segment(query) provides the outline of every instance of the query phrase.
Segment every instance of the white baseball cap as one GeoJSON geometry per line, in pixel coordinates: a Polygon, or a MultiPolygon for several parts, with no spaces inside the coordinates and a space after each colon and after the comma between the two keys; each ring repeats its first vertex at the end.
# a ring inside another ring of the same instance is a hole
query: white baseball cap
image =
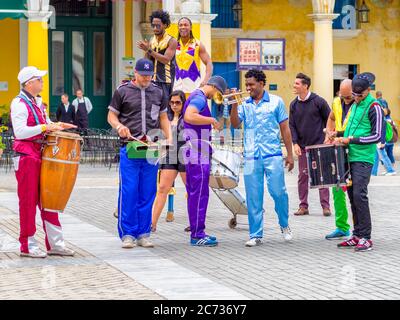
{"type": "Polygon", "coordinates": [[[18,77],[19,82],[22,84],[35,77],[42,77],[46,75],[48,71],[44,71],[40,70],[33,66],[28,66],[23,68],[22,68],[19,73],[17,79],[18,77]]]}

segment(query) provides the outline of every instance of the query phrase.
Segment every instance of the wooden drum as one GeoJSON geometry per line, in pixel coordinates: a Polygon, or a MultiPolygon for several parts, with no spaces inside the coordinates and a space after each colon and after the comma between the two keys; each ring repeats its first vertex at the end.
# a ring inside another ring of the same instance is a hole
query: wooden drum
{"type": "Polygon", "coordinates": [[[68,201],[76,180],[80,158],[82,138],[77,134],[61,131],[57,131],[47,135],[42,154],[41,172],[40,179],[40,196],[41,206],[48,211],[63,212],[68,201]]]}

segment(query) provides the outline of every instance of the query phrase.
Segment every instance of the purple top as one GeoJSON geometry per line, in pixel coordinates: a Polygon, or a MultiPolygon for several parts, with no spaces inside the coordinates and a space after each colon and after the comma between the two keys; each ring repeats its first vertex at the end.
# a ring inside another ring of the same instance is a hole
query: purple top
{"type": "MultiPolygon", "coordinates": [[[[184,121],[184,126],[185,130],[184,135],[186,141],[192,141],[192,145],[193,149],[196,149],[196,144],[198,153],[205,155],[209,155],[211,152],[211,148],[210,144],[206,142],[202,142],[201,140],[211,142],[211,125],[196,125],[190,124],[184,121]],[[197,144],[193,142],[197,140],[197,144]]],[[[208,107],[207,98],[203,91],[199,89],[197,89],[191,93],[186,102],[183,108],[182,113],[184,117],[186,111],[189,106],[194,106],[199,110],[199,114],[206,117],[211,117],[211,113],[208,107]],[[191,103],[194,99],[196,102],[195,104],[191,103]],[[199,100],[203,105],[199,105],[199,100]]]]}

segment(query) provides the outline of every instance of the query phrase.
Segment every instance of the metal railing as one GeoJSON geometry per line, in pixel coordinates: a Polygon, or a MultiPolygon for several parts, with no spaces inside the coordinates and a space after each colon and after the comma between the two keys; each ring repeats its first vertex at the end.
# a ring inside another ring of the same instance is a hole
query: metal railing
{"type": "MultiPolygon", "coordinates": [[[[84,131],[76,132],[80,134],[83,139],[83,143],[81,151],[81,164],[88,164],[92,166],[102,166],[112,168],[113,166],[118,167],[119,159],[120,140],[114,129],[97,129],[91,128],[84,131]]],[[[2,157],[0,157],[0,170],[10,171],[13,165],[12,161],[13,153],[12,147],[14,138],[11,130],[0,133],[5,147],[2,157]]],[[[214,132],[212,138],[213,147],[227,149],[236,152],[243,152],[243,139],[241,134],[233,139],[229,136],[225,138],[223,143],[222,143],[219,135],[214,132]]]]}
{"type": "MultiPolygon", "coordinates": [[[[120,146],[119,139],[114,130],[98,129],[88,129],[83,132],[79,132],[83,139],[83,143],[81,153],[81,164],[89,164],[93,166],[100,165],[111,168],[114,165],[119,164],[119,150],[120,146]]],[[[8,130],[0,133],[5,149],[3,150],[3,154],[0,158],[0,168],[6,171],[10,171],[12,168],[12,162],[13,152],[12,148],[14,139],[12,131],[8,130]]]]}
{"type": "Polygon", "coordinates": [[[88,129],[82,136],[84,141],[81,153],[81,164],[89,164],[93,166],[100,164],[111,168],[113,164],[119,163],[119,154],[120,142],[119,138],[114,130],[98,129],[88,129]]]}
{"type": "Polygon", "coordinates": [[[7,171],[11,170],[12,166],[12,160],[13,150],[12,152],[13,136],[11,130],[7,130],[9,131],[0,132],[0,136],[2,137],[2,142],[5,146],[5,148],[1,157],[0,158],[0,169],[3,168],[7,171]]]}

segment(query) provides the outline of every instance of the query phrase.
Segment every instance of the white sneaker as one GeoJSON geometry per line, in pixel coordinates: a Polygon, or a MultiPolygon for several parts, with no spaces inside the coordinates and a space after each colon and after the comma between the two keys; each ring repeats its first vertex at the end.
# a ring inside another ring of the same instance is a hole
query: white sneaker
{"type": "Polygon", "coordinates": [[[75,252],[72,250],[68,248],[64,248],[60,249],[54,249],[47,251],[48,256],[49,255],[66,256],[74,256],[75,252]]]}
{"type": "Polygon", "coordinates": [[[21,252],[20,255],[22,257],[39,258],[46,258],[47,256],[47,254],[39,248],[37,248],[32,250],[28,253],[25,253],[21,252]]]}
{"type": "Polygon", "coordinates": [[[250,239],[250,240],[246,242],[245,246],[248,247],[252,247],[261,245],[263,243],[262,238],[254,238],[250,239]]]}
{"type": "Polygon", "coordinates": [[[384,175],[387,176],[395,176],[397,174],[394,170],[394,172],[388,172],[384,175]]]}
{"type": "Polygon", "coordinates": [[[136,247],[136,243],[134,239],[130,236],[125,236],[122,240],[122,248],[128,249],[136,247]]]}
{"type": "Polygon", "coordinates": [[[280,227],[282,228],[281,229],[282,235],[285,241],[291,241],[293,238],[291,231],[289,227],[289,226],[285,228],[280,227]]]}
{"type": "Polygon", "coordinates": [[[138,245],[143,247],[146,248],[153,248],[154,246],[154,244],[146,237],[139,239],[137,242],[138,245]]]}

